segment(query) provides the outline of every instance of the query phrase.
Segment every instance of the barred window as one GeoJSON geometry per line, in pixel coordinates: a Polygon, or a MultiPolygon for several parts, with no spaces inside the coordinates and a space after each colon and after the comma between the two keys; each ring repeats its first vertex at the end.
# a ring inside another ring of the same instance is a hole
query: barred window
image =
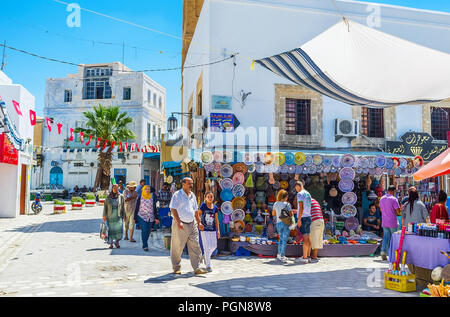
{"type": "Polygon", "coordinates": [[[361,133],[367,137],[378,138],[384,138],[384,109],[380,108],[372,108],[362,107],[361,120],[361,133]]]}
{"type": "Polygon", "coordinates": [[[293,135],[311,135],[311,100],[307,99],[286,99],[286,134],[293,135]]]}
{"type": "Polygon", "coordinates": [[[64,102],[72,102],[72,90],[65,90],[64,95],[64,102]]]}
{"type": "Polygon", "coordinates": [[[123,90],[123,100],[131,100],[131,87],[124,87],[123,90]]]}
{"type": "Polygon", "coordinates": [[[447,140],[447,131],[450,131],[450,121],[449,116],[450,112],[450,108],[439,108],[431,107],[431,133],[433,137],[437,140],[447,140]]]}

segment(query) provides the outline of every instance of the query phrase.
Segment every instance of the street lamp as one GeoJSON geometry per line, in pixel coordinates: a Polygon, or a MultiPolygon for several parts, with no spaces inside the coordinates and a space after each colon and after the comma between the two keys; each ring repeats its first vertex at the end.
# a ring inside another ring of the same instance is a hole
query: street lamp
{"type": "Polygon", "coordinates": [[[167,125],[167,130],[169,133],[173,133],[177,128],[178,124],[178,121],[174,114],[178,114],[187,116],[190,118],[192,117],[192,113],[177,112],[173,112],[172,111],[171,116],[168,120],[167,125]]]}

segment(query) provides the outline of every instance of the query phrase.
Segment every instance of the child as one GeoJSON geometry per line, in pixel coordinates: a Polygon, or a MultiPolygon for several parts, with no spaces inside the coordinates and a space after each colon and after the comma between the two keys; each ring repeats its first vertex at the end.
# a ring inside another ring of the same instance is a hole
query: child
{"type": "Polygon", "coordinates": [[[218,209],[214,202],[214,196],[212,192],[207,192],[205,196],[205,201],[201,205],[199,210],[196,215],[197,222],[199,225],[200,236],[201,238],[204,251],[204,256],[205,260],[206,268],[208,272],[212,272],[210,260],[212,254],[217,247],[217,241],[220,237],[220,233],[218,217],[218,209]]]}

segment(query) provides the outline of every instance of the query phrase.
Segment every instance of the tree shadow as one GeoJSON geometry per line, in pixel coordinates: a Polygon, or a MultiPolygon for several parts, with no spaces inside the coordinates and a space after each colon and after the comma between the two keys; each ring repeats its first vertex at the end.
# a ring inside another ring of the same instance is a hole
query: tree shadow
{"type": "Polygon", "coordinates": [[[194,278],[192,277],[199,278],[208,278],[204,275],[195,275],[193,271],[188,273],[180,274],[168,273],[161,276],[156,277],[147,279],[144,283],[157,284],[162,284],[175,280],[179,279],[194,278]]]}
{"type": "MultiPolygon", "coordinates": [[[[40,224],[31,225],[31,227],[35,228],[40,227],[38,232],[43,232],[66,233],[98,233],[100,229],[101,219],[82,219],[78,220],[52,221],[45,222],[40,224]]],[[[7,230],[9,232],[15,232],[22,231],[26,228],[30,228],[30,224],[26,226],[19,227],[7,230]]],[[[34,231],[35,230],[31,230],[30,233],[34,231]]]]}

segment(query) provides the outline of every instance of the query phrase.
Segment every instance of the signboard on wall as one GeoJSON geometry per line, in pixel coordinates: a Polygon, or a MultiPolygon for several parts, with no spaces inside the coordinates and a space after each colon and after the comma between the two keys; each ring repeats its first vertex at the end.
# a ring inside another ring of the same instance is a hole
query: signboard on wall
{"type": "Polygon", "coordinates": [[[1,135],[0,133],[0,163],[12,164],[13,165],[18,165],[18,159],[19,155],[18,150],[14,148],[14,147],[5,134],[6,133],[2,133],[1,135]]]}
{"type": "Polygon", "coordinates": [[[210,116],[210,128],[211,132],[234,132],[234,130],[237,126],[236,121],[237,121],[233,113],[211,113],[210,116]]]}
{"type": "Polygon", "coordinates": [[[401,138],[402,141],[386,141],[386,152],[394,154],[415,156],[419,155],[426,161],[431,161],[448,148],[447,144],[433,142],[434,138],[427,133],[407,132],[401,138]]]}
{"type": "Polygon", "coordinates": [[[232,100],[231,96],[226,96],[212,95],[212,109],[217,110],[232,110],[232,100]]]}

